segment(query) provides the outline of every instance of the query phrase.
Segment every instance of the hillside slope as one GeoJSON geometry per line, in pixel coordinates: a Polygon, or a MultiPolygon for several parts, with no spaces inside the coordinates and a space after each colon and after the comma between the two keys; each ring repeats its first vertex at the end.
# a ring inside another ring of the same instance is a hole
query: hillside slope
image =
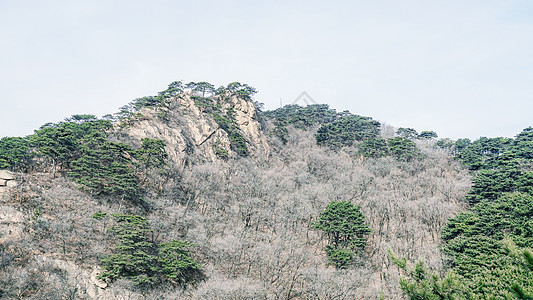
{"type": "Polygon", "coordinates": [[[371,158],[360,155],[360,142],[333,148],[318,145],[315,136],[320,123],[298,129],[286,124],[281,139],[279,122],[260,118],[255,106],[249,97],[230,92],[210,93],[207,97],[198,88],[169,94],[170,86],[163,98],[155,98],[156,105],[141,105],[115,121],[113,129],[107,132],[109,140],[125,143],[136,149],[145,137],[164,141],[168,159],[163,167],[151,169],[135,169],[143,194],[143,205],[109,194],[94,194],[79,189],[84,186],[71,180],[67,164],[59,168],[55,179],[50,162],[43,158],[33,158],[31,167],[14,174],[18,186],[0,187],[1,255],[0,277],[2,297],[40,299],[170,299],[375,299],[381,291],[392,299],[400,298],[399,271],[386,256],[388,248],[413,260],[424,259],[430,267],[443,272],[444,268],[438,248],[441,243],[440,231],[448,219],[464,208],[462,200],[470,188],[470,177],[464,168],[430,140],[416,141],[421,154],[417,159],[403,161],[390,156],[371,158]],[[151,288],[140,288],[125,279],[105,282],[97,276],[103,271],[101,259],[111,254],[118,241],[108,229],[114,224],[111,219],[93,217],[103,214],[120,213],[145,216],[153,231],[150,238],[156,242],[184,240],[197,245],[189,250],[202,267],[203,279],[187,286],[165,282],[151,288]],[[337,269],[329,264],[324,249],[327,239],[310,226],[331,201],[348,201],[360,206],[371,232],[365,248],[359,251],[348,269],[337,269]]]}

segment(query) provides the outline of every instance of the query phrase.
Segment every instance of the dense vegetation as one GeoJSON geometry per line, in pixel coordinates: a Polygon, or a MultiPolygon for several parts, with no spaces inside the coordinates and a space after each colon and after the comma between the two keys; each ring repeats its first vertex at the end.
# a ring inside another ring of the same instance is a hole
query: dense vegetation
{"type": "MultiPolygon", "coordinates": [[[[533,128],[525,129],[513,139],[503,138],[481,138],[473,142],[464,139],[451,143],[440,143],[454,152],[457,158],[463,162],[474,174],[473,185],[465,200],[473,206],[468,210],[450,219],[442,231],[442,238],[445,243],[441,251],[451,259],[451,270],[442,281],[429,273],[420,261],[413,271],[408,271],[409,277],[402,280],[402,290],[413,299],[431,299],[443,294],[447,297],[495,299],[508,299],[512,298],[529,299],[533,297],[533,217],[532,173],[533,159],[532,152],[533,128]],[[431,284],[425,280],[432,280],[431,284]]],[[[397,264],[406,270],[405,262],[397,264]]]]}
{"type": "Polygon", "coordinates": [[[10,169],[16,171],[25,171],[28,165],[29,161],[30,141],[29,143],[28,138],[16,137],[7,137],[0,139],[0,169],[10,169]]]}
{"type": "Polygon", "coordinates": [[[73,299],[86,289],[79,284],[88,274],[67,265],[71,263],[83,270],[100,265],[99,279],[109,284],[104,291],[108,297],[129,294],[131,298],[260,299],[340,299],[388,297],[419,299],[532,299],[533,281],[533,128],[527,128],[514,138],[494,138],[438,140],[436,132],[402,128],[394,130],[368,117],[332,110],[326,105],[291,105],[271,111],[256,112],[271,149],[257,153],[236,120],[240,109],[229,105],[236,97],[261,108],[253,99],[255,88],[237,82],[217,88],[208,82],[174,82],[156,96],[137,98],[117,113],[100,119],[90,115],[76,115],[57,123],[46,124],[27,137],[7,137],[0,140],[0,168],[17,172],[21,187],[4,198],[1,207],[23,212],[12,242],[0,238],[0,298],[73,299]],[[183,102],[209,118],[210,125],[223,135],[213,138],[213,160],[194,155],[204,141],[185,146],[186,159],[183,165],[171,160],[172,139],[140,138],[133,140],[124,131],[150,116],[150,121],[169,126],[181,126],[174,111],[180,109],[183,102]],[[404,275],[401,279],[396,264],[404,275]],[[407,262],[420,259],[415,265],[407,262]]]}
{"type": "Polygon", "coordinates": [[[82,189],[96,196],[108,196],[143,204],[143,192],[139,182],[138,173],[147,168],[156,168],[164,165],[166,156],[163,140],[144,139],[140,148],[136,150],[127,144],[110,141],[108,136],[113,124],[110,120],[99,119],[92,115],[75,115],[59,123],[49,123],[42,126],[32,135],[24,138],[3,138],[0,142],[2,149],[3,167],[16,171],[32,168],[46,168],[51,165],[52,175],[55,179],[58,168],[62,172],[81,185],[82,189]]]}
{"type": "MultiPolygon", "coordinates": [[[[348,110],[338,114],[334,109],[330,109],[328,105],[322,104],[316,104],[303,107],[296,105],[290,105],[271,111],[264,112],[263,116],[274,121],[275,127],[271,133],[285,143],[287,142],[288,126],[304,130],[309,130],[316,127],[316,145],[327,146],[333,149],[339,149],[343,147],[357,146],[359,154],[368,157],[376,158],[390,155],[401,161],[409,161],[413,159],[420,158],[420,151],[414,142],[408,138],[403,136],[394,137],[386,140],[380,136],[380,123],[370,118],[351,114],[348,110]]],[[[426,133],[422,138],[429,138],[426,133]]],[[[417,138],[418,134],[409,137],[417,138]]],[[[430,137],[436,137],[436,133],[432,132],[435,135],[430,137]]]]}
{"type": "Polygon", "coordinates": [[[334,109],[330,109],[327,104],[315,104],[303,107],[298,105],[289,105],[270,111],[263,112],[263,116],[269,119],[275,119],[284,123],[282,126],[292,125],[294,127],[300,129],[308,129],[314,126],[318,126],[331,123],[343,116],[351,115],[346,111],[342,113],[337,113],[334,109]]]}
{"type": "MultiPolygon", "coordinates": [[[[531,196],[533,189],[533,128],[529,127],[513,139],[505,138],[481,138],[473,142],[467,139],[453,141],[445,139],[437,141],[436,145],[448,150],[474,173],[473,185],[465,200],[474,207],[449,220],[441,233],[445,244],[441,251],[451,259],[452,269],[445,279],[440,279],[420,262],[412,269],[408,269],[406,263],[396,258],[396,262],[410,277],[402,279],[401,286],[405,293],[413,299],[429,299],[443,295],[463,297],[524,297],[532,293],[531,253],[533,228],[533,204],[531,196]]],[[[318,145],[326,145],[335,149],[356,145],[360,155],[376,158],[390,155],[401,161],[408,162],[421,157],[414,140],[431,140],[438,137],[434,131],[418,132],[411,128],[400,128],[396,131],[397,137],[385,139],[378,136],[379,123],[367,118],[346,113],[339,114],[324,105],[314,105],[302,107],[292,105],[265,113],[267,117],[276,119],[273,133],[285,144],[287,131],[285,127],[290,125],[303,129],[318,127],[316,138],[318,145]]],[[[344,267],[346,262],[350,260],[350,253],[331,241],[326,250],[330,261],[338,267],[344,267]]]]}
{"type": "MultiPolygon", "coordinates": [[[[164,243],[158,243],[153,240],[153,231],[145,217],[120,214],[113,214],[112,217],[116,224],[109,229],[119,242],[115,247],[114,254],[104,257],[102,261],[105,270],[99,277],[113,281],[120,278],[128,278],[138,287],[146,288],[152,287],[165,279],[180,285],[191,283],[201,278],[200,266],[191,258],[187,248],[194,246],[193,244],[177,240],[164,243]]],[[[99,219],[106,217],[105,212],[92,216],[99,219]]]]}
{"type": "Polygon", "coordinates": [[[380,123],[372,120],[368,117],[363,117],[355,115],[351,115],[338,118],[338,119],[331,123],[323,125],[318,129],[316,136],[317,144],[322,145],[326,145],[333,147],[351,146],[356,141],[362,141],[377,137],[379,134],[379,129],[380,123]]]}

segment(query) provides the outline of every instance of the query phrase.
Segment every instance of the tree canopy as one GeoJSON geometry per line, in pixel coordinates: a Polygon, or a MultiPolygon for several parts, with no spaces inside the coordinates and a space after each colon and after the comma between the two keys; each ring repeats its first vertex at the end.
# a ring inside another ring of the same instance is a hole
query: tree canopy
{"type": "Polygon", "coordinates": [[[388,140],[387,143],[390,154],[400,161],[405,161],[407,162],[420,157],[420,151],[412,140],[404,137],[395,137],[388,140]]]}
{"type": "Polygon", "coordinates": [[[111,255],[104,257],[102,261],[105,271],[100,274],[100,278],[113,281],[119,278],[125,278],[130,280],[139,287],[152,287],[165,281],[181,285],[189,283],[202,277],[200,267],[196,261],[191,258],[188,248],[195,247],[191,243],[175,240],[165,243],[158,243],[151,239],[153,231],[145,218],[135,215],[113,214],[112,217],[116,224],[109,229],[118,242],[115,246],[111,255]]]}
{"type": "Polygon", "coordinates": [[[30,152],[31,148],[31,144],[28,138],[20,137],[6,137],[1,139],[0,140],[0,169],[9,169],[13,171],[22,171],[26,170],[31,156],[30,152]]]}
{"type": "Polygon", "coordinates": [[[142,198],[143,192],[137,174],[141,168],[160,168],[165,166],[167,157],[163,141],[148,138],[143,139],[140,149],[134,149],[130,146],[122,143],[113,142],[108,139],[112,124],[110,120],[100,119],[92,115],[74,115],[58,123],[48,123],[42,126],[31,135],[24,138],[4,138],[0,140],[0,168],[6,168],[16,171],[24,171],[36,160],[45,167],[51,166],[54,178],[58,170],[79,184],[82,189],[94,195],[105,195],[127,200],[137,203],[143,203],[142,198]]]}
{"type": "Polygon", "coordinates": [[[331,123],[323,125],[318,129],[316,136],[317,145],[327,145],[331,147],[338,148],[344,146],[349,146],[353,145],[355,141],[363,141],[369,139],[376,138],[379,134],[380,123],[368,117],[364,117],[356,115],[351,115],[347,116],[341,117],[331,123]]]}
{"type": "Polygon", "coordinates": [[[316,104],[304,106],[294,104],[285,106],[274,110],[264,112],[262,116],[267,119],[273,119],[282,122],[283,126],[290,125],[300,129],[306,130],[314,126],[328,124],[334,121],[344,114],[338,113],[334,109],[330,109],[328,104],[316,104]]]}
{"type": "Polygon", "coordinates": [[[318,220],[312,224],[312,228],[320,230],[324,232],[328,239],[329,243],[325,249],[329,260],[333,264],[338,268],[343,268],[349,266],[353,255],[353,251],[362,248],[366,245],[366,236],[372,231],[365,223],[365,218],[360,209],[360,207],[355,205],[348,201],[332,201],[327,206],[325,210],[318,216],[318,220]]]}

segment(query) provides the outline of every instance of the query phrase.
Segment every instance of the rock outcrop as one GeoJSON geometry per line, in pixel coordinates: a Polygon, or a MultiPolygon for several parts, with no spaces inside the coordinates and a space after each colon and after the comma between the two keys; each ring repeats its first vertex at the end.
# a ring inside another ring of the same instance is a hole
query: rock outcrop
{"type": "Polygon", "coordinates": [[[5,170],[0,170],[0,186],[16,186],[15,177],[13,173],[9,171],[5,170]]]}
{"type": "Polygon", "coordinates": [[[217,106],[218,111],[223,113],[230,109],[234,111],[234,118],[240,134],[245,138],[250,157],[256,157],[268,154],[269,148],[266,138],[261,130],[256,109],[252,101],[235,96],[215,96],[209,99],[214,102],[207,106],[198,105],[191,93],[185,93],[171,99],[168,108],[145,108],[140,111],[137,118],[117,125],[124,128],[122,132],[127,135],[121,138],[139,144],[142,138],[160,139],[166,141],[166,149],[172,164],[179,166],[186,165],[189,160],[212,161],[217,160],[217,150],[227,153],[229,157],[239,156],[232,148],[230,137],[228,133],[215,119],[215,114],[210,108],[217,106]]]}
{"type": "Polygon", "coordinates": [[[4,193],[8,188],[17,186],[17,182],[15,181],[15,177],[13,173],[7,170],[0,170],[0,195],[4,193]]]}
{"type": "Polygon", "coordinates": [[[51,266],[50,267],[55,270],[60,270],[68,275],[66,284],[67,284],[76,291],[76,296],[80,299],[142,299],[142,295],[130,292],[119,287],[109,289],[105,289],[109,286],[103,281],[97,278],[101,271],[100,267],[94,267],[92,270],[80,267],[79,264],[74,263],[74,262],[41,255],[35,258],[38,264],[51,266]],[[123,295],[130,295],[130,297],[126,297],[123,295]]]}

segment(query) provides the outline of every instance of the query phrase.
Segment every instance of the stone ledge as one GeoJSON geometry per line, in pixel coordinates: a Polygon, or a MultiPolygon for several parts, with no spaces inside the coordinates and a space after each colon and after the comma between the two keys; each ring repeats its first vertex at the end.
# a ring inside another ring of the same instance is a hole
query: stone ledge
{"type": "Polygon", "coordinates": [[[15,178],[14,174],[11,172],[7,170],[0,170],[0,180],[5,180],[9,181],[10,180],[14,180],[15,178]]]}
{"type": "Polygon", "coordinates": [[[15,181],[15,175],[11,172],[7,170],[0,170],[0,194],[3,194],[9,188],[15,187],[19,184],[15,181]]]}

